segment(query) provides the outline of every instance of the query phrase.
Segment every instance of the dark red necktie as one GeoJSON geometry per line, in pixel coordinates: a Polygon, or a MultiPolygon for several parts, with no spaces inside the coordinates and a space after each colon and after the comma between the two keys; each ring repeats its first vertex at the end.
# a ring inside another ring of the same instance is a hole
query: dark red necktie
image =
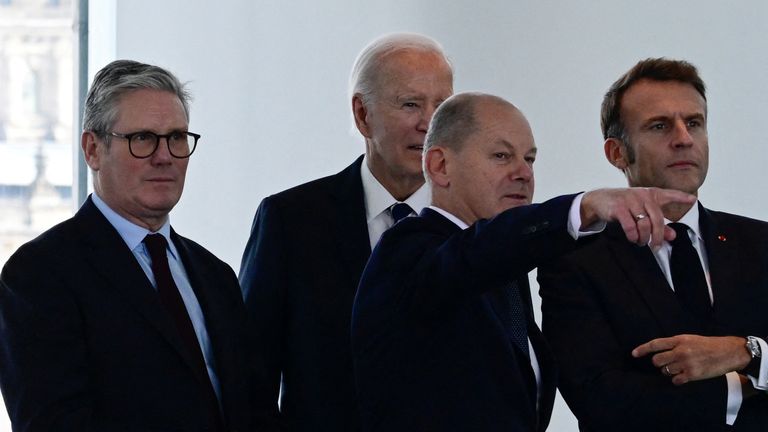
{"type": "Polygon", "coordinates": [[[206,401],[210,414],[221,431],[221,418],[218,401],[209,377],[203,354],[186,307],[170,272],[167,255],[167,242],[164,236],[160,234],[150,234],[143,239],[152,261],[151,265],[156,284],[158,294],[162,303],[170,314],[174,322],[184,344],[189,351],[194,362],[194,366],[207,384],[204,388],[206,401]]]}

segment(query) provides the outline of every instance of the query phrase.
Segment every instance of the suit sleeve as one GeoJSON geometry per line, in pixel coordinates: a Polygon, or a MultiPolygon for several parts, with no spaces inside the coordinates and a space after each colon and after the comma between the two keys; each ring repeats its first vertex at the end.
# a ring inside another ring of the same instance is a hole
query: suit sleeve
{"type": "Polygon", "coordinates": [[[632,320],[632,305],[604,305],[590,288],[592,284],[590,273],[566,257],[539,269],[538,276],[542,296],[543,330],[559,361],[560,373],[560,391],[585,430],[595,431],[632,431],[667,430],[672,431],[725,430],[727,385],[724,377],[687,383],[676,387],[651,364],[650,358],[634,359],[631,355],[632,346],[624,346],[618,333],[622,330],[613,328],[605,308],[626,311],[625,320],[632,320]]]}
{"type": "Polygon", "coordinates": [[[385,233],[371,256],[360,283],[353,312],[353,345],[357,344],[356,350],[377,342],[374,337],[362,337],[358,335],[373,333],[398,325],[405,317],[434,322],[436,317],[454,310],[456,305],[468,298],[502,286],[514,278],[525,274],[540,264],[575,247],[577,242],[567,233],[568,212],[574,196],[563,196],[538,204],[510,209],[489,220],[481,220],[462,232],[455,227],[452,234],[433,225],[440,222],[451,224],[448,220],[434,220],[436,216],[406,219],[385,233]],[[365,316],[355,323],[357,317],[365,316]]]}
{"type": "Polygon", "coordinates": [[[75,296],[70,292],[69,279],[61,276],[59,271],[47,265],[52,259],[49,252],[41,252],[27,245],[7,263],[0,278],[0,368],[0,384],[8,413],[15,431],[117,431],[128,430],[123,425],[95,423],[92,385],[89,375],[89,356],[84,325],[75,296]]]}
{"type": "Polygon", "coordinates": [[[257,430],[282,430],[283,419],[278,408],[278,403],[283,362],[284,296],[284,289],[289,280],[287,259],[285,255],[283,229],[279,207],[271,198],[267,198],[260,205],[255,216],[250,237],[248,241],[243,255],[239,277],[241,288],[247,311],[257,374],[259,383],[254,391],[257,430]]]}

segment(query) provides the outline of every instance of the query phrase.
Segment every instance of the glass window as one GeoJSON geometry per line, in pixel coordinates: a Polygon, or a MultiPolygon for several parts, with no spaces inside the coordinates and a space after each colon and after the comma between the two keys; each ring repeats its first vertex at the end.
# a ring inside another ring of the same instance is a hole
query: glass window
{"type": "Polygon", "coordinates": [[[75,205],[73,201],[73,155],[76,135],[73,124],[76,111],[75,84],[75,49],[77,38],[74,22],[73,0],[48,1],[42,0],[13,1],[0,0],[3,8],[0,18],[0,90],[0,147],[0,268],[18,247],[55,224],[71,216],[75,205]]]}

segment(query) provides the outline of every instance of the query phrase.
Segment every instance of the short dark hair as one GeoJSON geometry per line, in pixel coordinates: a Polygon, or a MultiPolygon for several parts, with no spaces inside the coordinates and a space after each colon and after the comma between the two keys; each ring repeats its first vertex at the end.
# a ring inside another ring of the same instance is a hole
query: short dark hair
{"type": "Polygon", "coordinates": [[[601,126],[604,139],[617,138],[627,141],[625,126],[621,118],[621,101],[624,94],[632,85],[641,80],[645,79],[657,81],[677,81],[692,85],[706,101],[706,92],[705,85],[698,73],[697,68],[690,63],[682,60],[675,60],[663,58],[650,58],[640,61],[613,83],[605,95],[601,107],[601,126]]]}

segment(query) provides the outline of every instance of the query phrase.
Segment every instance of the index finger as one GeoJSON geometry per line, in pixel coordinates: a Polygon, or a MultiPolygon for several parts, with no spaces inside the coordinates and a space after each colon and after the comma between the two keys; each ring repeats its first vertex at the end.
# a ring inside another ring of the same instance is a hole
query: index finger
{"type": "Polygon", "coordinates": [[[674,338],[658,338],[652,340],[633,349],[632,354],[633,357],[638,358],[656,352],[669,350],[675,347],[674,338]]]}
{"type": "Polygon", "coordinates": [[[697,198],[696,196],[678,190],[668,189],[655,189],[655,199],[657,203],[661,206],[674,203],[681,204],[692,204],[696,202],[697,198]]]}

